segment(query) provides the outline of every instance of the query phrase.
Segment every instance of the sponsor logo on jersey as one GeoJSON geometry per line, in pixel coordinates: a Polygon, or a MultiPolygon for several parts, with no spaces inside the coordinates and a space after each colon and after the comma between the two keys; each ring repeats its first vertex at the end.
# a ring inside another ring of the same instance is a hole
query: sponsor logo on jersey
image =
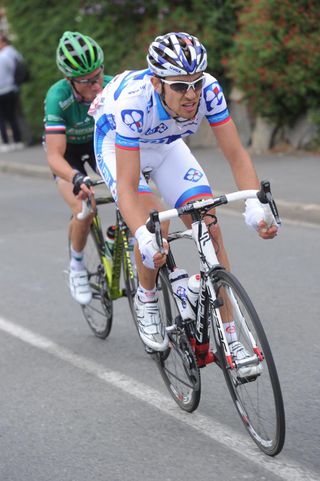
{"type": "Polygon", "coordinates": [[[78,126],[82,126],[87,123],[89,122],[92,123],[93,121],[92,117],[87,116],[84,120],[78,122],[77,121],[75,125],[78,126]]]}
{"type": "Polygon", "coordinates": [[[193,182],[197,182],[203,177],[203,173],[193,168],[190,168],[187,172],[184,177],[184,181],[185,180],[193,182]]]}
{"type": "Polygon", "coordinates": [[[103,160],[103,155],[99,152],[96,157],[97,163],[101,173],[115,201],[117,201],[117,197],[116,184],[113,178],[111,173],[103,160]]]}
{"type": "Polygon", "coordinates": [[[133,132],[138,133],[142,133],[143,115],[143,111],[139,110],[124,110],[121,112],[121,116],[123,121],[133,132]]]}
{"type": "Polygon", "coordinates": [[[47,119],[48,121],[55,122],[64,122],[64,119],[62,117],[52,114],[48,114],[47,119]]]}
{"type": "Polygon", "coordinates": [[[217,82],[212,84],[211,84],[204,89],[204,97],[206,104],[208,112],[212,111],[214,109],[222,104],[224,98],[223,93],[221,89],[219,84],[217,82]]]}
{"type": "Polygon", "coordinates": [[[187,294],[186,289],[182,286],[179,285],[176,291],[177,296],[180,298],[183,308],[186,308],[187,304],[187,294]]]}
{"type": "Polygon", "coordinates": [[[107,114],[106,117],[106,119],[108,123],[111,130],[115,130],[116,128],[115,116],[112,114],[107,114]]]}
{"type": "Polygon", "coordinates": [[[169,144],[179,139],[183,136],[185,136],[189,135],[193,133],[193,131],[189,130],[188,131],[181,133],[183,134],[175,135],[170,135],[166,137],[160,138],[162,139],[148,139],[140,138],[140,143],[161,144],[169,144]]]}
{"type": "Polygon", "coordinates": [[[73,94],[71,94],[66,100],[62,101],[59,102],[59,106],[60,106],[62,110],[64,110],[66,109],[75,102],[76,102],[75,98],[73,94]]]}
{"type": "Polygon", "coordinates": [[[152,129],[148,129],[145,133],[145,135],[151,135],[157,133],[162,133],[168,129],[168,126],[163,123],[159,124],[159,125],[152,129]]]}

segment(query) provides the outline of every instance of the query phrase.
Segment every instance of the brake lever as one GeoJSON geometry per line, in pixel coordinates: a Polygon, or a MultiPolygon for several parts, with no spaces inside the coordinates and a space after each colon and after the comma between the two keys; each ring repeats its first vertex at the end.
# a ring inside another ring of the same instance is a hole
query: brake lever
{"type": "Polygon", "coordinates": [[[147,227],[149,231],[155,234],[156,241],[159,248],[159,252],[162,254],[166,254],[163,245],[163,240],[161,232],[161,227],[159,217],[159,212],[154,209],[150,212],[150,218],[148,222],[147,223],[147,227]]]}
{"type": "Polygon", "coordinates": [[[82,200],[82,208],[81,212],[76,215],[76,216],[78,220],[82,220],[86,219],[89,215],[89,214],[93,212],[92,207],[91,200],[91,196],[86,197],[88,198],[82,200]]]}
{"type": "Polygon", "coordinates": [[[280,226],[282,222],[281,221],[277,207],[272,195],[271,191],[270,182],[265,180],[264,180],[262,181],[261,182],[261,188],[259,192],[258,191],[257,196],[259,200],[262,204],[268,204],[275,219],[276,223],[280,226]]]}

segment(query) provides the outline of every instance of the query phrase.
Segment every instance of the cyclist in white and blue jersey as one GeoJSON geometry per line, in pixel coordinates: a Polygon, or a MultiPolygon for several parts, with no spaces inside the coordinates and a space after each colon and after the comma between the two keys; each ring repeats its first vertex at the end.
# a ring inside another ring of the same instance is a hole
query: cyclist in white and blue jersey
{"type": "MultiPolygon", "coordinates": [[[[205,173],[182,139],[196,132],[202,119],[206,117],[222,151],[229,162],[237,185],[239,189],[259,189],[259,181],[249,155],[241,144],[236,128],[230,116],[223,92],[217,80],[205,71],[207,64],[206,50],[196,37],[181,32],[167,34],[156,38],[149,48],[147,59],[149,69],[138,71],[126,71],[113,79],[91,105],[89,112],[95,118],[95,132],[94,141],[97,164],[101,174],[116,200],[124,218],[137,240],[136,258],[139,277],[139,288],[135,299],[140,335],[144,343],[152,350],[165,350],[168,345],[168,337],[160,320],[155,283],[158,268],[165,263],[165,256],[159,253],[153,235],[145,228],[145,222],[151,209],[164,210],[160,200],[150,189],[141,172],[146,167],[152,167],[151,177],[165,202],[172,207],[179,207],[192,200],[212,197],[212,192],[205,173]]],[[[277,232],[275,224],[268,228],[264,218],[264,212],[258,200],[248,200],[246,208],[246,222],[256,228],[261,238],[273,238],[277,232]]],[[[229,265],[220,229],[217,223],[210,228],[219,260],[227,269],[229,265]]],[[[247,355],[242,345],[232,337],[232,324],[226,329],[231,350],[238,359],[247,355]]]]}

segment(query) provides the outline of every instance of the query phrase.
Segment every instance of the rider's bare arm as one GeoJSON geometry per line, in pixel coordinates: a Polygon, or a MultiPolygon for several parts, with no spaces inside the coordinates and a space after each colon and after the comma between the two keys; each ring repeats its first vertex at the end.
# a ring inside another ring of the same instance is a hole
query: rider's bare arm
{"type": "Polygon", "coordinates": [[[219,147],[229,163],[237,186],[239,190],[254,189],[259,189],[259,181],[254,166],[248,153],[241,143],[238,132],[232,119],[226,123],[216,127],[211,127],[217,140],[219,147]]]}
{"type": "MultiPolygon", "coordinates": [[[[236,127],[233,121],[231,120],[221,126],[212,127],[212,129],[222,152],[228,161],[230,165],[236,184],[239,190],[254,189],[259,189],[259,180],[253,164],[249,154],[242,144],[236,127]]],[[[272,239],[277,233],[278,228],[274,225],[268,226],[263,220],[258,224],[257,229],[259,236],[265,239],[272,239]]],[[[258,201],[254,201],[258,204],[258,201]]]]}
{"type": "Polygon", "coordinates": [[[66,141],[66,134],[56,134],[54,135],[46,135],[46,146],[48,163],[51,170],[54,174],[63,179],[71,183],[75,173],[75,172],[69,164],[65,159],[64,156],[66,149],[67,142],[66,141]]]}

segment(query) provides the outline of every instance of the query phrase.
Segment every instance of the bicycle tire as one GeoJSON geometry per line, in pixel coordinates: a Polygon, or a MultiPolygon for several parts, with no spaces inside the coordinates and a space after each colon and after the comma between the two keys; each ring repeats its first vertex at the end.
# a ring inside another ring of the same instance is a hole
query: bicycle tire
{"type": "Polygon", "coordinates": [[[81,306],[83,314],[89,326],[95,335],[101,339],[106,339],[109,335],[111,331],[113,319],[113,308],[112,301],[103,263],[101,253],[104,247],[104,241],[102,233],[99,229],[91,224],[90,231],[84,251],[84,260],[88,273],[89,281],[92,291],[92,301],[87,305],[81,306]]]}
{"type": "MultiPolygon", "coordinates": [[[[200,373],[194,353],[185,330],[183,326],[172,331],[168,330],[169,343],[169,347],[164,353],[158,352],[156,358],[158,367],[162,377],[169,392],[181,409],[192,413],[199,405],[201,393],[201,384],[200,373]]],[[[170,282],[166,268],[162,268],[159,272],[157,285],[158,289],[160,314],[162,322],[168,327],[172,326],[180,316],[179,311],[174,298],[170,282]]]]}
{"type": "Polygon", "coordinates": [[[272,456],[279,454],[283,447],[285,438],[285,414],[280,384],[276,368],[267,338],[258,315],[247,293],[235,276],[223,270],[219,270],[214,275],[212,280],[217,297],[221,297],[221,288],[228,297],[231,306],[233,306],[232,313],[235,322],[238,339],[244,346],[250,355],[255,355],[248,341],[248,337],[243,328],[243,318],[250,330],[264,358],[261,363],[262,369],[261,374],[254,378],[241,379],[237,376],[236,369],[231,369],[227,361],[223,347],[219,340],[219,337],[212,314],[211,319],[215,336],[218,356],[233,402],[244,425],[252,439],[265,454],[272,456]]]}

